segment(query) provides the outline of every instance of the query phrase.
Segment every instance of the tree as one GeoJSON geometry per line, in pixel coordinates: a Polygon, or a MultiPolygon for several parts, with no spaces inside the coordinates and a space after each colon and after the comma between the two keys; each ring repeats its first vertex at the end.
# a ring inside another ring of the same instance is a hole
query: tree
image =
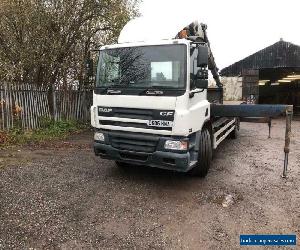
{"type": "Polygon", "coordinates": [[[140,0],[0,0],[0,80],[4,79],[21,83],[27,83],[38,84],[48,86],[58,85],[68,87],[76,82],[80,85],[84,85],[84,63],[88,56],[88,51],[92,48],[96,48],[105,43],[111,43],[115,42],[122,28],[128,20],[138,15],[137,7],[140,0]]]}

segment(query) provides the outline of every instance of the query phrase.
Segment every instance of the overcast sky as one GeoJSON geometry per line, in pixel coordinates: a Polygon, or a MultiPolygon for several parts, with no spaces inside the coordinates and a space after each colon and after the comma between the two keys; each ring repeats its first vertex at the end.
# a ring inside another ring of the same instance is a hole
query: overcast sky
{"type": "MultiPolygon", "coordinates": [[[[153,18],[162,22],[167,19],[178,20],[196,19],[208,25],[208,34],[217,64],[220,69],[242,59],[247,56],[276,42],[281,38],[292,43],[300,45],[300,0],[221,0],[217,1],[209,0],[204,1],[200,0],[144,0],[140,7],[141,15],[148,18],[153,18]]],[[[183,26],[188,25],[183,22],[183,26]]]]}

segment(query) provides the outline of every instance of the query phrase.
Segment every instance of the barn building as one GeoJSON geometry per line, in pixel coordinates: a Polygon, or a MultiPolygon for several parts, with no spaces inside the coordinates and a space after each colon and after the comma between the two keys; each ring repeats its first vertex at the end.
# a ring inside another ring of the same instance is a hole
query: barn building
{"type": "MultiPolygon", "coordinates": [[[[295,112],[300,113],[300,46],[282,40],[245,58],[221,70],[220,73],[224,80],[225,90],[229,88],[226,83],[232,84],[233,82],[240,83],[235,86],[240,86],[240,95],[243,101],[247,101],[248,103],[271,104],[293,104],[295,112]]],[[[238,97],[238,93],[234,95],[238,97]]]]}

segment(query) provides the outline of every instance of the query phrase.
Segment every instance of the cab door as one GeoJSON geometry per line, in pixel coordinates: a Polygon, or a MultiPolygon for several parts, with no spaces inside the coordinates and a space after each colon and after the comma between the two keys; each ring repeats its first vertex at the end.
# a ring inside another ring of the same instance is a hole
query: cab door
{"type": "Polygon", "coordinates": [[[195,131],[199,131],[202,127],[204,122],[209,119],[210,115],[209,103],[207,100],[207,89],[197,89],[195,83],[197,73],[200,69],[201,68],[197,66],[197,62],[198,50],[196,47],[191,47],[190,54],[190,92],[192,91],[197,92],[192,95],[193,96],[190,95],[188,108],[189,106],[190,121],[192,125],[192,131],[197,132],[195,131]]]}

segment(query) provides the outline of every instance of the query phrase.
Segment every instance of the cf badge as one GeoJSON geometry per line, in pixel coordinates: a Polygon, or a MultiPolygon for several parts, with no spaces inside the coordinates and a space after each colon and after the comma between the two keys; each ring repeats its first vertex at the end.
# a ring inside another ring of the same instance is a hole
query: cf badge
{"type": "Polygon", "coordinates": [[[173,112],[160,112],[160,115],[163,116],[173,116],[173,112]]]}

